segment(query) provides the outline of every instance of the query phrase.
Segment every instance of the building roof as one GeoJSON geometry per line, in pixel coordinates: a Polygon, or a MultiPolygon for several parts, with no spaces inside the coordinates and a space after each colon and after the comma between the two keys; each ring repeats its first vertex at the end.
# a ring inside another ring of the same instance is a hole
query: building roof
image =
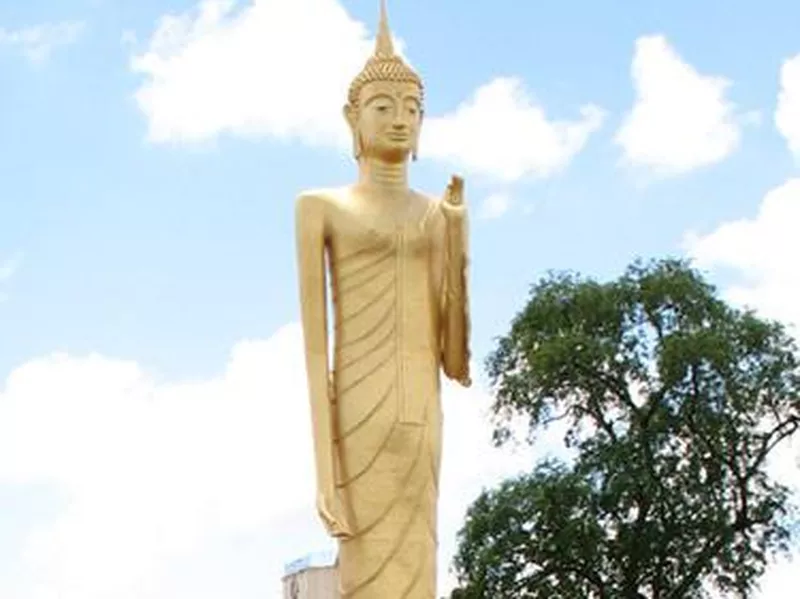
{"type": "Polygon", "coordinates": [[[332,551],[320,552],[310,553],[285,565],[284,568],[284,576],[289,576],[311,568],[325,568],[335,565],[336,559],[336,554],[332,551]]]}

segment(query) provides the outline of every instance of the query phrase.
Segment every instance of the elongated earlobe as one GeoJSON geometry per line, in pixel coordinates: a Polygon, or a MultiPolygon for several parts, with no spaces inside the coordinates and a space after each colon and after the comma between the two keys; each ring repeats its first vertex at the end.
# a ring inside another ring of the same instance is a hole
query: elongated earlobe
{"type": "Polygon", "coordinates": [[[354,132],[353,137],[353,154],[356,161],[359,161],[363,154],[363,145],[360,134],[358,132],[354,132]]]}
{"type": "Polygon", "coordinates": [[[356,112],[352,106],[348,103],[343,108],[343,114],[346,121],[351,132],[352,138],[352,153],[355,160],[357,161],[361,158],[363,147],[357,129],[357,125],[356,112]]]}

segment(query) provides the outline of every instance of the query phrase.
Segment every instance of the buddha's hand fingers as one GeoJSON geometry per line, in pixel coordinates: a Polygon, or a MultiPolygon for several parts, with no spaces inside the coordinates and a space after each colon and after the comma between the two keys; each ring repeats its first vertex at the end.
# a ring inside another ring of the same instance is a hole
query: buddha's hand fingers
{"type": "Polygon", "coordinates": [[[447,187],[445,197],[445,202],[452,206],[462,206],[464,203],[464,181],[462,177],[455,175],[453,175],[450,182],[447,187]]]}
{"type": "Polygon", "coordinates": [[[460,225],[466,215],[466,205],[464,201],[464,182],[461,177],[454,175],[448,185],[445,193],[444,200],[441,204],[444,216],[447,222],[456,225],[460,225]]]}

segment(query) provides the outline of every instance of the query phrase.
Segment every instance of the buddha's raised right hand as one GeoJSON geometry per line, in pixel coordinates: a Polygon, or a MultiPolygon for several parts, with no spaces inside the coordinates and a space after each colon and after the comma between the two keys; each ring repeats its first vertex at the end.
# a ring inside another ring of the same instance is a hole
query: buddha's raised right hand
{"type": "Polygon", "coordinates": [[[337,497],[335,492],[319,492],[317,498],[317,510],[321,518],[326,529],[331,536],[338,539],[347,539],[353,536],[345,514],[343,507],[337,497]]]}

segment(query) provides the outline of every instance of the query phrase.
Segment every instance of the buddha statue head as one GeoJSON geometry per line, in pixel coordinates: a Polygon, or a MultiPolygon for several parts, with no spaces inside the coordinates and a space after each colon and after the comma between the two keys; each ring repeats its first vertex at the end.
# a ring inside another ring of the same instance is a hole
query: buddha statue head
{"type": "Polygon", "coordinates": [[[347,103],[344,108],[344,114],[353,135],[353,149],[356,160],[367,158],[377,158],[387,162],[406,161],[409,155],[416,159],[419,135],[423,114],[423,83],[418,74],[395,53],[388,22],[385,0],[381,0],[379,25],[374,51],[359,74],[354,79],[349,88],[347,103]]]}

